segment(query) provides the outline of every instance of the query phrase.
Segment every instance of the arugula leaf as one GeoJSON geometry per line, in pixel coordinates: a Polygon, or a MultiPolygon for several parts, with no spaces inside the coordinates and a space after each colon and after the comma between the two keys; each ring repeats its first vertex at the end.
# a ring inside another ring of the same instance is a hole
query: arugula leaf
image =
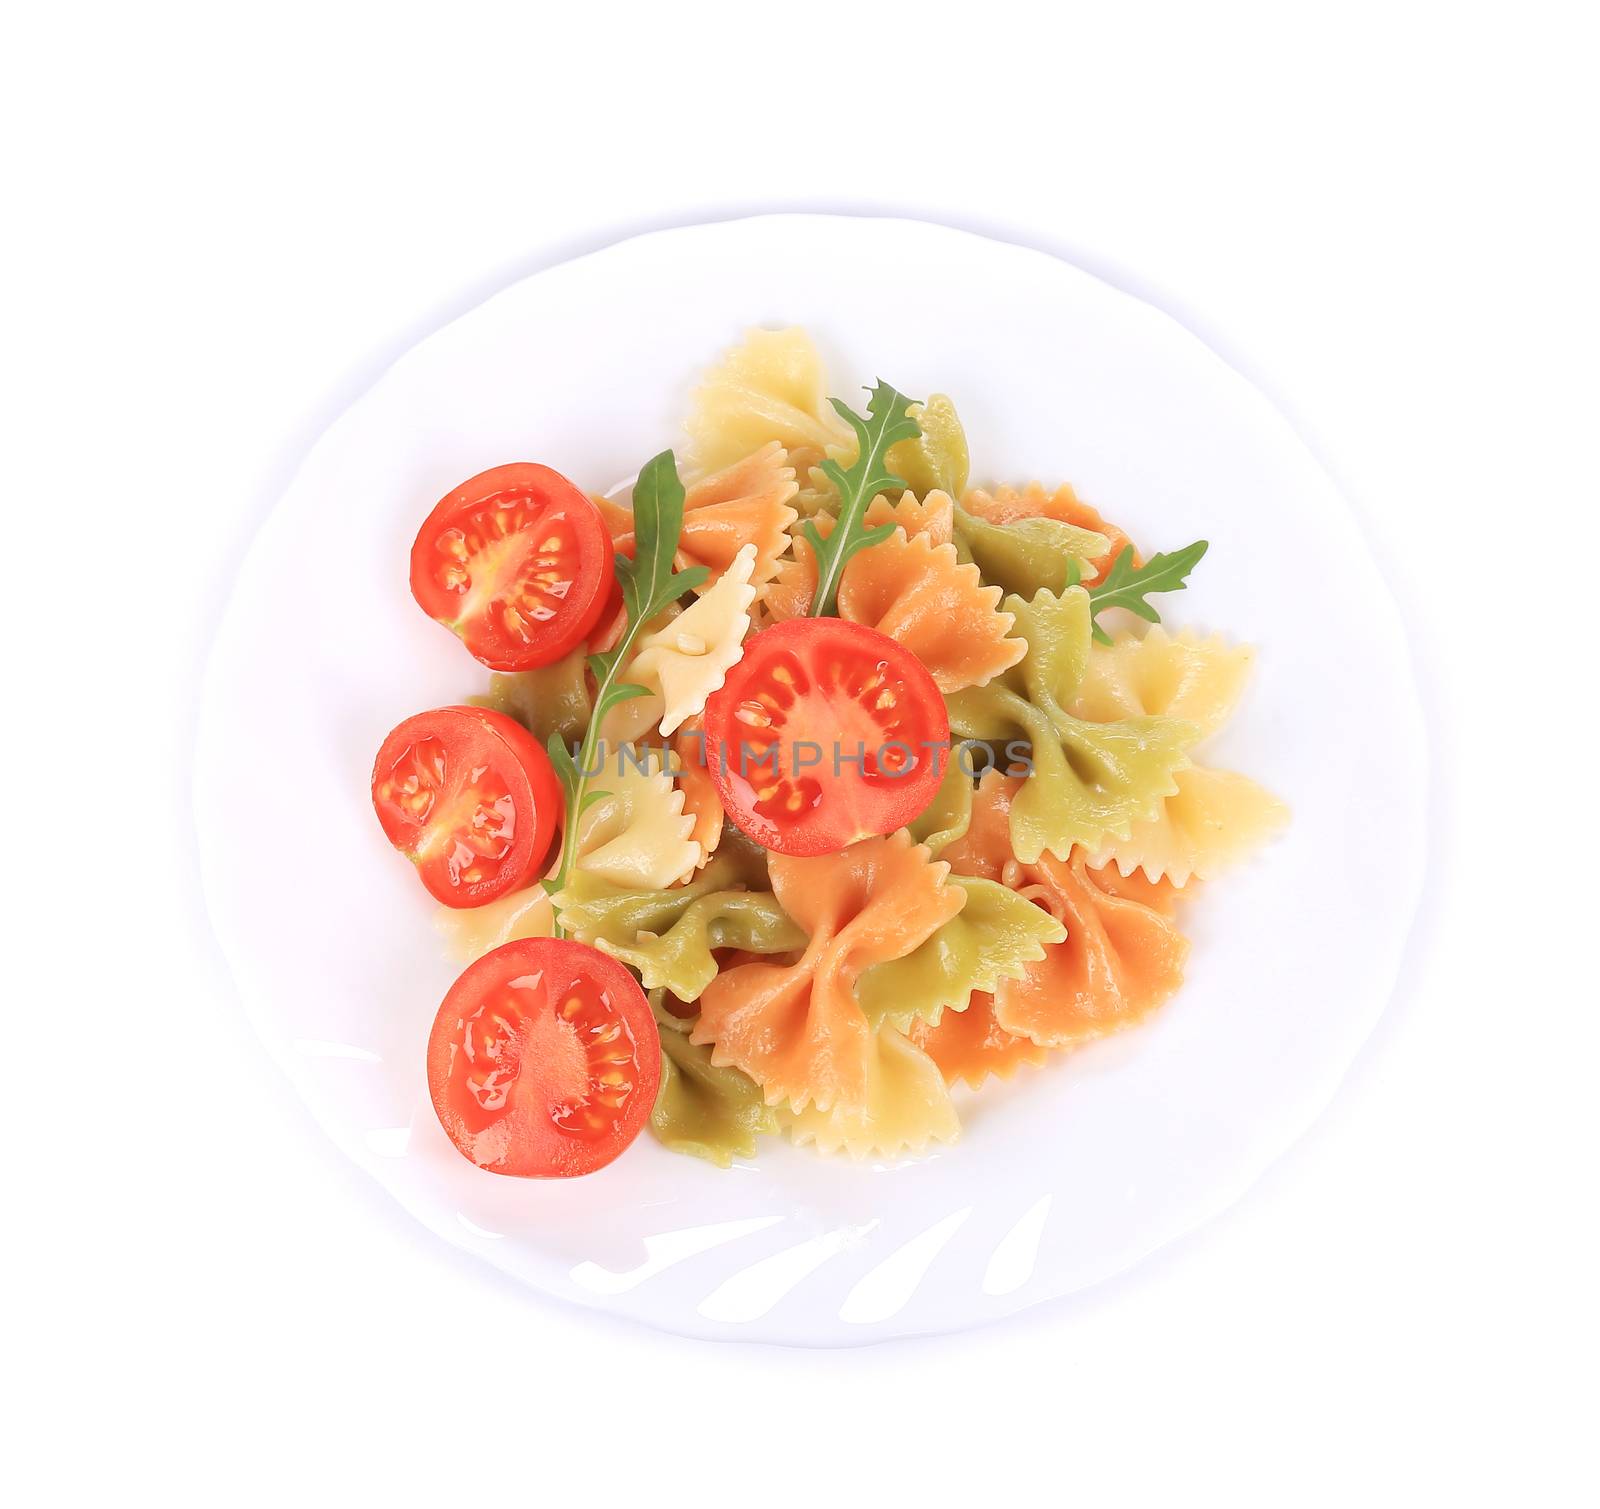
{"type": "Polygon", "coordinates": [[[835,530],[824,539],[814,521],[806,520],[800,531],[812,548],[818,569],[818,584],[810,610],[810,616],[834,615],[837,589],[845,565],[854,554],[891,536],[894,526],[862,527],[867,504],[881,491],[906,488],[907,483],[888,469],[887,452],[895,443],[921,436],[920,424],[907,412],[913,402],[880,379],[870,391],[867,416],[864,420],[838,398],[829,399],[835,409],[850,425],[858,441],[858,455],[848,470],[829,457],[819,468],[835,486],[841,498],[835,530]]]}
{"type": "MultiPolygon", "coordinates": [[[[628,615],[624,634],[611,651],[589,657],[588,666],[597,684],[591,719],[576,763],[558,737],[552,737],[548,751],[562,784],[566,816],[559,867],[545,888],[553,898],[564,888],[574,863],[577,819],[600,792],[586,792],[587,772],[593,768],[601,724],[611,708],[637,697],[649,695],[648,688],[618,679],[647,623],[685,594],[701,585],[710,574],[704,565],[674,573],[673,564],[681,534],[685,495],[671,449],[651,459],[641,470],[633,494],[635,558],[616,555],[614,566],[628,615]]],[[[554,935],[564,936],[557,909],[554,935]]]]}
{"type": "MultiPolygon", "coordinates": [[[[1148,593],[1177,591],[1186,586],[1186,578],[1208,550],[1208,541],[1198,540],[1178,551],[1153,555],[1141,566],[1134,566],[1132,546],[1125,547],[1104,577],[1088,587],[1092,616],[1110,607],[1124,608],[1151,623],[1160,622],[1159,612],[1145,600],[1148,593]]],[[[1094,640],[1109,645],[1112,637],[1095,621],[1093,627],[1094,640]]]]}
{"type": "Polygon", "coordinates": [[[581,783],[578,769],[563,737],[559,732],[551,732],[546,745],[547,752],[561,785],[565,813],[574,812],[581,783]]]}

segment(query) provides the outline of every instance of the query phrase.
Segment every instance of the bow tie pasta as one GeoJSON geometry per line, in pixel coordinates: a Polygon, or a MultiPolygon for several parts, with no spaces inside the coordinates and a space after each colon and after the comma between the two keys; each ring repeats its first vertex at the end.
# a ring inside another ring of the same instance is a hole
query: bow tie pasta
{"type": "Polygon", "coordinates": [[[822,360],[807,332],[796,328],[774,331],[754,329],[708,373],[694,393],[688,425],[688,465],[699,473],[718,471],[770,441],[785,447],[796,470],[803,473],[831,454],[839,454],[854,443],[849,427],[827,401],[822,360]]]}
{"type": "MultiPolygon", "coordinates": [[[[1001,570],[1022,572],[1021,581],[1028,581],[1026,563],[1014,561],[1014,552],[1004,549],[1005,530],[1012,529],[1024,540],[1055,541],[1054,549],[1065,549],[1075,557],[1088,551],[1080,581],[1091,584],[1105,575],[1115,558],[1132,544],[1123,530],[1103,519],[1095,509],[1079,500],[1070,485],[1048,492],[1037,481],[1020,490],[1004,485],[991,490],[973,489],[962,497],[962,508],[969,517],[991,527],[978,532],[995,553],[995,563],[1001,570]],[[1071,533],[1061,534],[1037,529],[1034,520],[1063,526],[1071,533]]],[[[1040,581],[1031,586],[1001,582],[1007,591],[1029,596],[1041,585],[1059,590],[1063,583],[1040,581]]]]}
{"type": "Polygon", "coordinates": [[[1083,588],[1071,588],[1059,595],[1041,591],[1030,602],[1013,596],[1005,601],[1027,650],[1018,668],[985,687],[967,689],[949,698],[952,730],[964,739],[1027,742],[1032,774],[1011,805],[1011,834],[1018,858],[1030,863],[1045,852],[1065,860],[1074,845],[1097,847],[1110,838],[1127,838],[1134,823],[1155,816],[1162,799],[1176,790],[1175,773],[1189,763],[1186,751],[1198,732],[1193,725],[1175,718],[1141,717],[1094,724],[1067,712],[1085,672],[1091,644],[1090,600],[1083,588]]]}
{"type": "Polygon", "coordinates": [[[909,1031],[910,1040],[932,1058],[949,1085],[960,1081],[977,1090],[990,1076],[1008,1080],[1021,1067],[1036,1067],[1046,1062],[1050,1051],[1024,1036],[1011,1033],[995,1017],[993,995],[976,993],[964,1011],[945,1014],[936,1025],[923,1021],[913,1022],[909,1031]]]}
{"type": "Polygon", "coordinates": [[[709,1049],[689,1042],[691,1020],[677,1017],[664,1009],[659,991],[651,997],[663,1054],[661,1084],[650,1122],[651,1133],[667,1148],[704,1159],[726,1169],[735,1157],[752,1157],[756,1152],[758,1136],[779,1131],[778,1114],[767,1105],[759,1086],[737,1069],[714,1066],[709,1049]]]}
{"type": "MultiPolygon", "coordinates": [[[[1027,646],[1011,636],[1013,616],[1000,610],[1001,589],[984,585],[977,567],[960,561],[953,543],[936,541],[950,513],[949,497],[934,494],[925,504],[891,506],[879,499],[878,520],[896,525],[889,537],[856,553],[841,573],[837,599],[839,617],[879,630],[912,651],[928,670],[942,693],[982,685],[1020,661],[1027,646]],[[917,527],[909,535],[901,518],[917,527]]],[[[809,543],[796,540],[794,560],[782,566],[764,604],[770,618],[777,620],[807,614],[818,576],[809,543]]],[[[815,520],[824,537],[831,535],[835,521],[824,513],[815,520]]]]}
{"type": "MultiPolygon", "coordinates": [[[[1046,854],[1025,863],[1015,850],[1011,812],[1023,783],[991,772],[979,785],[969,832],[945,851],[954,871],[998,880],[1049,913],[1064,926],[1065,939],[1045,945],[1043,959],[1026,966],[1020,979],[1000,980],[993,992],[993,1016],[1000,1027],[1046,1048],[1071,1046],[1133,1023],[1167,999],[1180,985],[1188,944],[1172,920],[1173,888],[1119,883],[1113,872],[1089,870],[1081,850],[1064,862],[1046,854]]],[[[941,1046],[931,1034],[922,1034],[923,1045],[938,1058],[941,1046]]]]}
{"type": "MultiPolygon", "coordinates": [[[[1196,743],[1215,733],[1233,712],[1252,667],[1253,653],[1245,646],[1230,646],[1219,638],[1201,639],[1189,630],[1172,637],[1158,624],[1142,638],[1125,637],[1108,646],[1093,646],[1071,710],[1079,717],[1095,722],[1150,715],[1179,718],[1197,729],[1196,743]]],[[[1209,878],[1245,857],[1287,822],[1287,807],[1245,775],[1192,765],[1175,773],[1176,787],[1150,816],[1136,821],[1125,836],[1112,835],[1097,847],[1090,861],[1095,867],[1115,863],[1124,875],[1140,869],[1153,880],[1165,878],[1181,886],[1192,877],[1209,878]]]]}
{"type": "Polygon", "coordinates": [[[728,670],[740,657],[750,624],[749,609],[755,594],[750,582],[755,556],[754,546],[745,545],[719,580],[691,605],[639,640],[628,674],[630,683],[643,687],[647,694],[619,704],[602,725],[608,738],[627,743],[657,725],[668,736],[703,711],[708,697],[721,686],[728,670]]]}
{"type": "Polygon", "coordinates": [[[801,1110],[786,1107],[779,1112],[779,1122],[797,1144],[809,1144],[826,1153],[846,1152],[853,1157],[896,1156],[923,1151],[931,1142],[953,1142],[959,1136],[959,1119],[938,1064],[900,1032],[886,1027],[872,1038],[866,1058],[864,1095],[860,1106],[837,1104],[825,1112],[814,1103],[801,1110]]]}
{"type": "Polygon", "coordinates": [[[808,934],[805,949],[792,964],[746,963],[719,973],[700,995],[701,1015],[692,1039],[713,1045],[713,1062],[736,1065],[762,1085],[771,1104],[787,1100],[796,1111],[811,1105],[863,1110],[867,1103],[873,1030],[854,993],[857,980],[872,965],[906,957],[963,907],[967,894],[947,881],[948,865],[934,862],[904,834],[862,841],[838,853],[810,858],[772,855],[768,865],[778,905],[808,934]]]}
{"type": "MultiPolygon", "coordinates": [[[[758,590],[774,577],[779,557],[789,546],[788,530],[799,515],[789,504],[796,491],[795,473],[782,446],[774,442],[762,446],[688,488],[685,497],[683,522],[674,559],[675,570],[683,571],[700,564],[710,573],[700,592],[709,591],[747,546],[753,554],[748,578],[758,590]]],[[[602,497],[595,500],[619,553],[632,557],[635,547],[634,519],[632,509],[602,497]]]]}
{"type": "Polygon", "coordinates": [[[694,872],[702,856],[691,838],[695,820],[683,813],[684,794],[673,785],[671,758],[656,749],[601,744],[591,791],[595,798],[577,818],[575,865],[578,873],[618,886],[647,888],[671,886],[694,872]]]}

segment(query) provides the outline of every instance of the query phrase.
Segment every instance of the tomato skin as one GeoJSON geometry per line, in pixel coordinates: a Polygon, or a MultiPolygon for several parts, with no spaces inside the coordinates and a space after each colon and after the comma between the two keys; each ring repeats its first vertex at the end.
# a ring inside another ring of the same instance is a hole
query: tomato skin
{"type": "Polygon", "coordinates": [[[948,711],[931,675],[909,651],[876,629],[834,618],[785,620],[757,634],[705,708],[706,760],[729,819],[748,836],[775,852],[798,857],[833,852],[863,838],[894,832],[922,813],[937,792],[949,738],[948,711]],[[741,774],[741,750],[750,753],[741,774]]]}
{"type": "Polygon", "coordinates": [[[479,662],[500,672],[533,669],[559,660],[589,635],[606,605],[615,582],[612,538],[592,500],[561,474],[537,463],[512,463],[487,470],[467,480],[437,503],[420,528],[410,555],[411,592],[425,612],[456,634],[479,662]]]}
{"type": "Polygon", "coordinates": [[[468,705],[431,710],[404,720],[385,738],[374,764],[371,785],[374,808],[388,841],[412,860],[425,887],[436,900],[455,909],[482,906],[531,881],[548,854],[562,815],[561,784],[544,750],[521,724],[501,713],[468,705]]]}
{"type": "Polygon", "coordinates": [[[448,992],[435,1019],[427,1049],[427,1080],[436,1115],[456,1148],[480,1169],[515,1177],[566,1178],[590,1173],[609,1164],[636,1139],[653,1110],[660,1079],[660,1046],[648,1001],[636,980],[620,962],[572,939],[533,938],[508,942],[469,965],[448,992]]]}

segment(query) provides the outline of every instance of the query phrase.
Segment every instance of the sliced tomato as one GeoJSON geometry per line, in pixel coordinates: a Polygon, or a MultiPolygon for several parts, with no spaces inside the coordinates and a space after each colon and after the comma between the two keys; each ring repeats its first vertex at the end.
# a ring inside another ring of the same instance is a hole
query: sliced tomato
{"type": "Polygon", "coordinates": [[[938,789],[950,731],[945,703],[929,673],[909,651],[875,629],[833,618],[787,620],[756,635],[705,708],[706,757],[728,816],[739,829],[769,849],[798,856],[832,852],[864,837],[891,833],[924,811],[938,789]]]}
{"type": "Polygon", "coordinates": [[[558,661],[589,634],[606,603],[614,582],[612,539],[592,501],[562,475],[543,465],[516,462],[479,473],[440,501],[419,530],[411,555],[411,589],[424,611],[457,634],[481,663],[502,672],[529,669],[558,661]]]}
{"type": "Polygon", "coordinates": [[[498,712],[460,705],[426,712],[405,720],[386,737],[374,765],[371,790],[375,809],[387,839],[413,862],[424,885],[437,900],[454,908],[479,907],[528,882],[546,857],[563,808],[559,781],[545,751],[521,724],[498,712]]]}
{"type": "Polygon", "coordinates": [[[617,961],[577,941],[536,938],[508,942],[470,965],[449,991],[436,1017],[427,1049],[427,1079],[436,1114],[455,1146],[481,1169],[521,1177],[570,1177],[591,1172],[614,1160],[636,1137],[653,1109],[660,1078],[660,1044],[648,1002],[636,979],[617,961]]]}

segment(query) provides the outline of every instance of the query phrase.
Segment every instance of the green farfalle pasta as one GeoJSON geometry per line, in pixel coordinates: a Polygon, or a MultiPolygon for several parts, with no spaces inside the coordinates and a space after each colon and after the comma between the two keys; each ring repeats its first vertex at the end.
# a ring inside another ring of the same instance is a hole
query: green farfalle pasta
{"type": "Polygon", "coordinates": [[[985,520],[957,506],[954,516],[954,535],[958,555],[976,564],[984,582],[1028,599],[1040,591],[1060,592],[1086,575],[1088,563],[1110,549],[1110,541],[1104,535],[1047,517],[1024,518],[1002,525],[985,520]]]}
{"type": "Polygon", "coordinates": [[[786,915],[769,893],[726,890],[711,893],[694,900],[659,937],[646,931],[632,942],[597,937],[595,946],[637,970],[647,988],[663,987],[686,1001],[695,1001],[718,972],[714,949],[728,948],[767,955],[805,947],[806,934],[786,915]]]}
{"type": "Polygon", "coordinates": [[[1093,724],[1066,713],[1089,660],[1092,624],[1089,595],[1075,586],[1061,593],[1041,591],[1030,600],[1011,595],[1002,604],[1016,619],[1014,632],[1029,643],[1025,660],[984,687],[966,689],[948,698],[952,730],[958,737],[992,740],[1020,737],[1031,746],[1031,771],[1011,807],[1010,836],[1017,859],[1031,864],[1045,851],[1064,861],[1075,843],[1094,851],[1108,838],[1127,838],[1133,824],[1154,816],[1177,787],[1175,774],[1189,765],[1187,750],[1200,733],[1193,724],[1167,717],[1140,717],[1093,724]]]}
{"type": "Polygon", "coordinates": [[[965,433],[952,400],[944,394],[932,394],[925,404],[911,406],[909,413],[919,424],[920,436],[896,443],[888,452],[888,470],[903,481],[912,493],[922,498],[937,490],[958,499],[965,490],[969,473],[969,454],[965,433]]]}
{"type": "Polygon", "coordinates": [[[968,893],[964,908],[907,957],[873,966],[862,973],[856,988],[856,1000],[874,1028],[887,1024],[904,1031],[915,1017],[936,1025],[945,1009],[964,1010],[974,990],[992,993],[1002,979],[1023,979],[1028,965],[1044,959],[1046,945],[1063,942],[1067,931],[1057,919],[1025,897],[989,880],[951,875],[948,881],[968,893]]]}
{"type": "Polygon", "coordinates": [[[585,647],[581,645],[565,658],[547,666],[527,671],[491,674],[488,694],[467,699],[472,704],[509,715],[528,729],[543,746],[555,734],[569,744],[581,739],[589,725],[593,705],[586,677],[585,647]]]}
{"type": "Polygon", "coordinates": [[[691,1044],[687,1034],[693,1023],[665,1011],[659,990],[651,996],[662,1051],[660,1086],[649,1124],[652,1134],[668,1149],[704,1159],[727,1169],[734,1158],[754,1156],[757,1136],[778,1132],[777,1112],[766,1104],[760,1087],[738,1068],[713,1066],[710,1047],[691,1044]]]}
{"type": "Polygon", "coordinates": [[[686,1002],[697,999],[718,971],[713,949],[735,948],[754,953],[777,953],[805,947],[806,934],[783,912],[769,891],[744,889],[752,871],[737,850],[719,855],[689,883],[658,890],[626,890],[577,870],[556,901],[567,934],[604,951],[639,971],[646,990],[665,989],[686,1002]]]}
{"type": "Polygon", "coordinates": [[[963,837],[970,826],[973,795],[972,763],[964,763],[960,748],[953,748],[948,752],[941,783],[928,807],[908,826],[913,840],[927,848],[933,858],[946,846],[963,837]]]}

